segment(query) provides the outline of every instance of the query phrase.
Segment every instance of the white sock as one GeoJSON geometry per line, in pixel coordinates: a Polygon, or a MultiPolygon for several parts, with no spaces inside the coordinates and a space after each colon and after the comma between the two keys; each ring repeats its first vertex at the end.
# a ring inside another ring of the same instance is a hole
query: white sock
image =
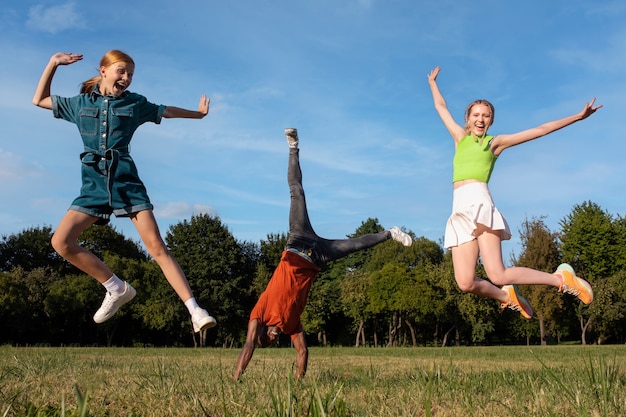
{"type": "Polygon", "coordinates": [[[108,292],[115,295],[123,293],[125,290],[125,283],[118,277],[114,274],[111,278],[103,283],[101,284],[105,287],[108,292]]]}
{"type": "Polygon", "coordinates": [[[190,314],[193,314],[198,307],[199,309],[199,306],[195,298],[196,297],[193,297],[184,302],[185,306],[187,307],[190,314]]]}

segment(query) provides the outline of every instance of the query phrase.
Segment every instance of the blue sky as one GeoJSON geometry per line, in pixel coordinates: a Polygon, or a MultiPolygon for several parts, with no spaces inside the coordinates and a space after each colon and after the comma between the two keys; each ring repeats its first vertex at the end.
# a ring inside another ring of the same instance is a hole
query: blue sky
{"type": "MultiPolygon", "coordinates": [[[[226,1],[192,0],[181,2],[154,0],[92,2],[4,1],[0,7],[0,80],[3,98],[0,102],[0,235],[14,234],[30,227],[55,226],[79,191],[81,142],[76,127],[31,104],[36,83],[50,56],[57,51],[83,53],[84,61],[58,69],[52,88],[53,95],[74,96],[80,83],[96,74],[100,58],[108,49],[121,49],[133,56],[137,66],[131,90],[145,95],[151,102],[195,109],[202,92],[211,98],[210,114],[203,120],[166,119],[159,125],[144,125],[136,132],[131,151],[151,197],[163,236],[170,226],[205,211],[219,216],[238,240],[258,242],[270,233],[286,232],[289,200],[286,178],[287,148],[282,129],[297,127],[301,138],[301,161],[311,220],[319,235],[336,239],[352,233],[367,217],[377,218],[384,227],[398,225],[439,243],[452,203],[451,170],[453,142],[434,111],[426,74],[438,64],[442,69],[438,81],[453,114],[460,122],[465,106],[476,98],[487,98],[496,105],[496,118],[490,133],[511,133],[578,112],[594,96],[604,107],[589,119],[541,139],[509,149],[499,158],[490,185],[497,206],[510,223],[515,238],[503,246],[505,261],[519,249],[518,230],[523,219],[542,216],[553,231],[575,205],[591,200],[613,215],[626,215],[624,181],[626,70],[626,5],[623,1],[533,0],[522,2],[441,0],[436,2],[409,0],[226,1]]],[[[114,228],[135,240],[139,239],[129,219],[113,219],[114,228]]]]}

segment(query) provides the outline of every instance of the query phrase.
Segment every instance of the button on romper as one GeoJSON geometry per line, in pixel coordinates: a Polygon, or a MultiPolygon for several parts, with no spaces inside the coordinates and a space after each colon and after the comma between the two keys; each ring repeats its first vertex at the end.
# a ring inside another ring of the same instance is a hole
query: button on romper
{"type": "Polygon", "coordinates": [[[147,122],[160,123],[165,106],[151,103],[143,96],[135,93],[125,92],[119,96],[102,96],[97,84],[93,91],[68,98],[51,95],[53,116],[77,124],[83,141],[84,151],[80,156],[82,184],[79,196],[72,203],[69,209],[101,218],[97,223],[104,224],[108,223],[111,214],[118,216],[128,216],[133,213],[153,208],[144,185],[139,177],[136,166],[129,153],[129,147],[133,134],[140,125],[147,122]]]}

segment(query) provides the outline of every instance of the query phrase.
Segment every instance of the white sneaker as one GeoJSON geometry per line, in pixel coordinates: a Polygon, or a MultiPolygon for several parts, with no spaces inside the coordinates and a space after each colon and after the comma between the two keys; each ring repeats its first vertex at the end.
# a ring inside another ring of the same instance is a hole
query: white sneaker
{"type": "Polygon", "coordinates": [[[399,242],[404,245],[408,247],[412,245],[412,240],[411,236],[404,232],[399,228],[397,226],[394,226],[388,230],[391,234],[392,239],[399,242]]]}
{"type": "Polygon", "coordinates": [[[94,323],[103,323],[112,317],[118,310],[122,306],[133,299],[136,294],[136,290],[127,282],[125,282],[125,289],[123,293],[118,295],[113,295],[108,291],[101,306],[93,317],[94,323]]]}
{"type": "Polygon", "coordinates": [[[285,135],[287,139],[288,144],[290,148],[298,148],[299,139],[298,136],[297,129],[293,128],[286,128],[285,131],[285,135]]]}
{"type": "Polygon", "coordinates": [[[198,332],[215,327],[217,324],[216,319],[209,315],[209,314],[206,310],[201,308],[197,308],[192,315],[191,318],[193,324],[194,332],[198,332]]]}

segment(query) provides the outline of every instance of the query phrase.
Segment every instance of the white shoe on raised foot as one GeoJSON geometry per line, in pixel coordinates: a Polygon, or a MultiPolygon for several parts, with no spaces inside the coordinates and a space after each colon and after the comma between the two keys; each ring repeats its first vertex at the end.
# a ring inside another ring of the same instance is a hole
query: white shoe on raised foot
{"type": "Polygon", "coordinates": [[[113,295],[109,292],[106,294],[102,304],[98,311],[94,314],[93,319],[95,323],[103,323],[109,319],[118,311],[120,307],[132,300],[136,294],[136,290],[127,282],[125,282],[125,289],[123,293],[117,295],[113,295]]]}
{"type": "Polygon", "coordinates": [[[192,315],[191,318],[193,324],[194,332],[199,333],[197,332],[215,327],[217,324],[216,319],[209,315],[209,314],[206,310],[201,308],[197,308],[192,315]]]}
{"type": "Polygon", "coordinates": [[[285,134],[288,144],[290,148],[298,148],[299,139],[298,136],[297,129],[293,128],[286,128],[285,130],[285,134]]]}
{"type": "Polygon", "coordinates": [[[408,247],[412,245],[412,240],[411,236],[404,232],[399,228],[397,226],[394,226],[388,230],[391,234],[392,239],[399,242],[404,245],[408,247]]]}

